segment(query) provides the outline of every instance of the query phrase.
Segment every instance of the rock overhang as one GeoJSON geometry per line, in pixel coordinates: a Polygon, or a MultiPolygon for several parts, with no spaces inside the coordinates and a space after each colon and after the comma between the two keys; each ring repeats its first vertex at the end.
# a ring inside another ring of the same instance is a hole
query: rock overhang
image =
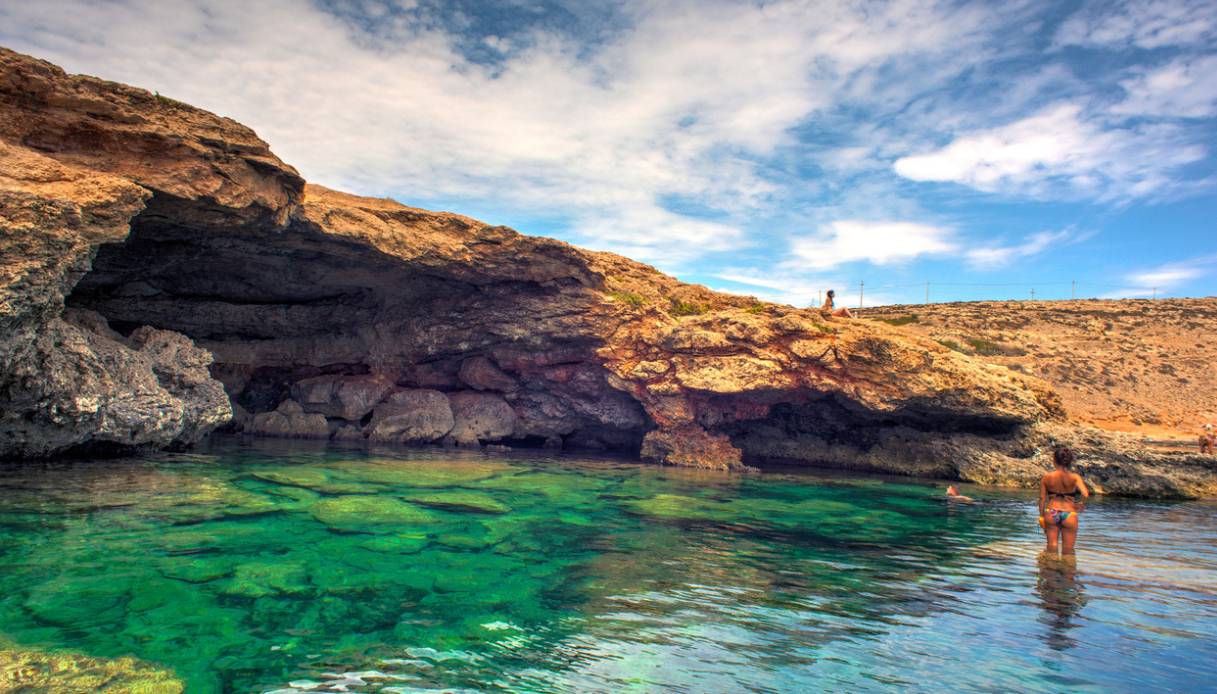
{"type": "MultiPolygon", "coordinates": [[[[353,438],[393,436],[468,444],[504,441],[555,446],[587,445],[635,451],[668,462],[736,468],[746,455],[841,465],[843,457],[825,441],[869,457],[914,449],[924,458],[951,442],[953,455],[985,460],[994,452],[1016,461],[1040,423],[1061,418],[1059,402],[1043,383],[968,359],[934,343],[877,323],[843,320],[685,285],[642,264],[472,220],[308,185],[246,127],[123,85],[64,74],[51,65],[0,49],[0,142],[11,154],[5,165],[36,179],[32,157],[130,191],[124,204],[99,197],[86,212],[106,233],[66,229],[53,240],[79,249],[70,267],[46,266],[61,294],[17,316],[33,333],[46,328],[68,305],[97,312],[124,333],[147,325],[184,334],[215,355],[211,373],[223,384],[242,424],[267,433],[353,438]],[[320,378],[381,382],[387,388],[354,409],[321,410],[294,397],[301,383],[320,378]],[[773,431],[787,437],[774,446],[773,431]]],[[[67,188],[33,193],[48,203],[87,206],[85,193],[67,188]]],[[[38,285],[27,277],[8,282],[6,301],[35,291],[38,285]]],[[[970,463],[959,459],[943,469],[958,477],[970,463]]],[[[31,236],[10,212],[6,228],[31,236]]],[[[5,193],[21,188],[10,174],[5,193]]],[[[29,252],[14,245],[6,258],[29,252]]]]}

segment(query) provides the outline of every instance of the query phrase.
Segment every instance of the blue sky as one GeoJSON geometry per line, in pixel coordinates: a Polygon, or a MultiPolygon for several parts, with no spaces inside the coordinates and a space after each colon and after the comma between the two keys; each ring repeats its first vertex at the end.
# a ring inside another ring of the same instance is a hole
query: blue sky
{"type": "Polygon", "coordinates": [[[829,285],[855,304],[859,282],[866,282],[866,303],[921,302],[929,281],[931,299],[1068,298],[1076,280],[1078,297],[1217,295],[1217,1],[1069,2],[777,2],[533,0],[498,2],[415,0],[218,2],[44,0],[0,3],[0,43],[82,72],[155,90],[249,124],[310,181],[427,208],[450,210],[598,249],[617,251],[714,288],[806,305],[829,285]]]}

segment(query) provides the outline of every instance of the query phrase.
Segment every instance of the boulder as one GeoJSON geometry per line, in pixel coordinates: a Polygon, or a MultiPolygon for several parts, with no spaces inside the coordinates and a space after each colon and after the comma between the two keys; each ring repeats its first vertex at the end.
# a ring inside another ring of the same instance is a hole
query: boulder
{"type": "Polygon", "coordinates": [[[345,422],[341,420],[334,420],[329,423],[331,431],[330,438],[335,441],[348,441],[353,442],[364,441],[366,437],[365,431],[356,424],[345,422]]]}
{"type": "Polygon", "coordinates": [[[427,443],[441,439],[453,429],[454,417],[447,396],[437,390],[423,389],[406,389],[391,393],[385,401],[376,407],[368,429],[368,438],[375,442],[427,443]]]}
{"type": "Polygon", "coordinates": [[[183,427],[176,441],[183,444],[197,442],[216,428],[232,420],[233,412],[222,384],[210,376],[209,368],[213,356],[206,350],[199,348],[187,337],[179,333],[144,326],[134,330],[129,339],[130,346],[151,359],[151,368],[161,386],[181,400],[183,407],[183,427]]]}
{"type": "Polygon", "coordinates": [[[474,356],[463,361],[458,374],[460,381],[469,387],[479,391],[491,391],[510,392],[519,388],[516,380],[501,370],[487,356],[474,356]]]}
{"type": "Polygon", "coordinates": [[[291,388],[292,398],[301,404],[304,411],[357,422],[370,412],[394,387],[391,379],[375,375],[348,376],[344,375],[324,375],[298,381],[291,388]]]}
{"type": "Polygon", "coordinates": [[[236,432],[241,432],[246,430],[250,425],[252,418],[252,414],[238,404],[231,403],[233,415],[229,425],[229,431],[236,432]]]}
{"type": "Polygon", "coordinates": [[[75,311],[51,320],[27,344],[17,345],[18,334],[0,335],[0,353],[11,347],[6,371],[0,374],[0,457],[44,456],[75,447],[121,449],[189,446],[231,419],[232,413],[222,386],[207,374],[212,355],[181,334],[142,327],[130,342],[107,328],[105,321],[91,312],[75,311]]]}
{"type": "Polygon", "coordinates": [[[280,404],[275,411],[254,414],[247,429],[247,433],[258,435],[291,438],[329,438],[330,432],[326,418],[320,414],[305,412],[299,403],[289,399],[280,404]]]}
{"type": "Polygon", "coordinates": [[[651,431],[644,438],[640,456],[645,461],[707,468],[726,469],[743,468],[741,452],[732,445],[731,441],[726,435],[710,433],[695,425],[689,425],[682,427],[651,431]]]}
{"type": "Polygon", "coordinates": [[[500,396],[492,394],[467,391],[461,391],[448,396],[454,420],[454,424],[449,435],[457,445],[471,445],[481,442],[498,440],[509,437],[516,431],[517,417],[511,406],[500,396]]]}

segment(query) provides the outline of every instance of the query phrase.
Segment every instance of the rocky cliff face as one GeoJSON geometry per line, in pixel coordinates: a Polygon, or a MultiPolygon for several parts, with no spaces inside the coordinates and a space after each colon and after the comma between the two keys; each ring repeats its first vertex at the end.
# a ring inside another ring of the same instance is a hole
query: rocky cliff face
{"type": "Polygon", "coordinates": [[[1042,379],[1058,393],[1071,420],[1106,429],[1142,434],[1155,438],[1181,437],[1193,445],[1200,425],[1217,419],[1217,390],[1213,386],[1213,366],[1217,361],[1217,341],[1213,341],[1213,327],[1217,319],[1217,297],[1191,299],[967,302],[924,305],[892,306],[864,310],[864,318],[894,323],[911,333],[926,336],[970,356],[1042,379]]]}
{"type": "MultiPolygon", "coordinates": [[[[247,129],[232,121],[132,88],[74,75],[12,52],[0,51],[0,276],[2,456],[48,455],[81,446],[185,445],[225,422],[248,433],[397,443],[502,444],[629,451],[661,462],[728,468],[751,462],[788,462],[1024,483],[1038,475],[1037,449],[1053,435],[1044,423],[1061,418],[1059,399],[1040,382],[882,324],[838,319],[686,285],[639,263],[463,218],[309,186],[247,129]]],[[[1171,491],[1195,494],[1194,480],[1171,491]]]]}

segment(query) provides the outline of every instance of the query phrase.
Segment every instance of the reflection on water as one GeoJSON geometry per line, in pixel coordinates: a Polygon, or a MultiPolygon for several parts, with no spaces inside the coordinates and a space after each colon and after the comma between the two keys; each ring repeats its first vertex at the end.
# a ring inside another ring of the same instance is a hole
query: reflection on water
{"type": "Polygon", "coordinates": [[[948,504],[931,485],[869,478],[726,474],[642,466],[609,460],[494,457],[477,454],[368,452],[261,443],[256,448],[229,444],[193,455],[17,468],[0,472],[0,636],[37,650],[73,649],[98,657],[129,655],[176,670],[190,692],[419,691],[942,691],[944,683],[963,691],[1195,691],[1217,676],[1217,510],[1212,505],[1101,501],[1085,515],[1076,563],[1042,556],[1033,502],[1027,495],[971,490],[977,504],[948,504]]]}
{"type": "Polygon", "coordinates": [[[1038,576],[1036,586],[1044,611],[1043,622],[1048,625],[1047,643],[1051,648],[1061,650],[1075,646],[1076,642],[1071,638],[1069,632],[1076,627],[1075,619],[1086,603],[1084,584],[1078,579],[1077,556],[1059,556],[1042,551],[1038,559],[1038,576]]]}

